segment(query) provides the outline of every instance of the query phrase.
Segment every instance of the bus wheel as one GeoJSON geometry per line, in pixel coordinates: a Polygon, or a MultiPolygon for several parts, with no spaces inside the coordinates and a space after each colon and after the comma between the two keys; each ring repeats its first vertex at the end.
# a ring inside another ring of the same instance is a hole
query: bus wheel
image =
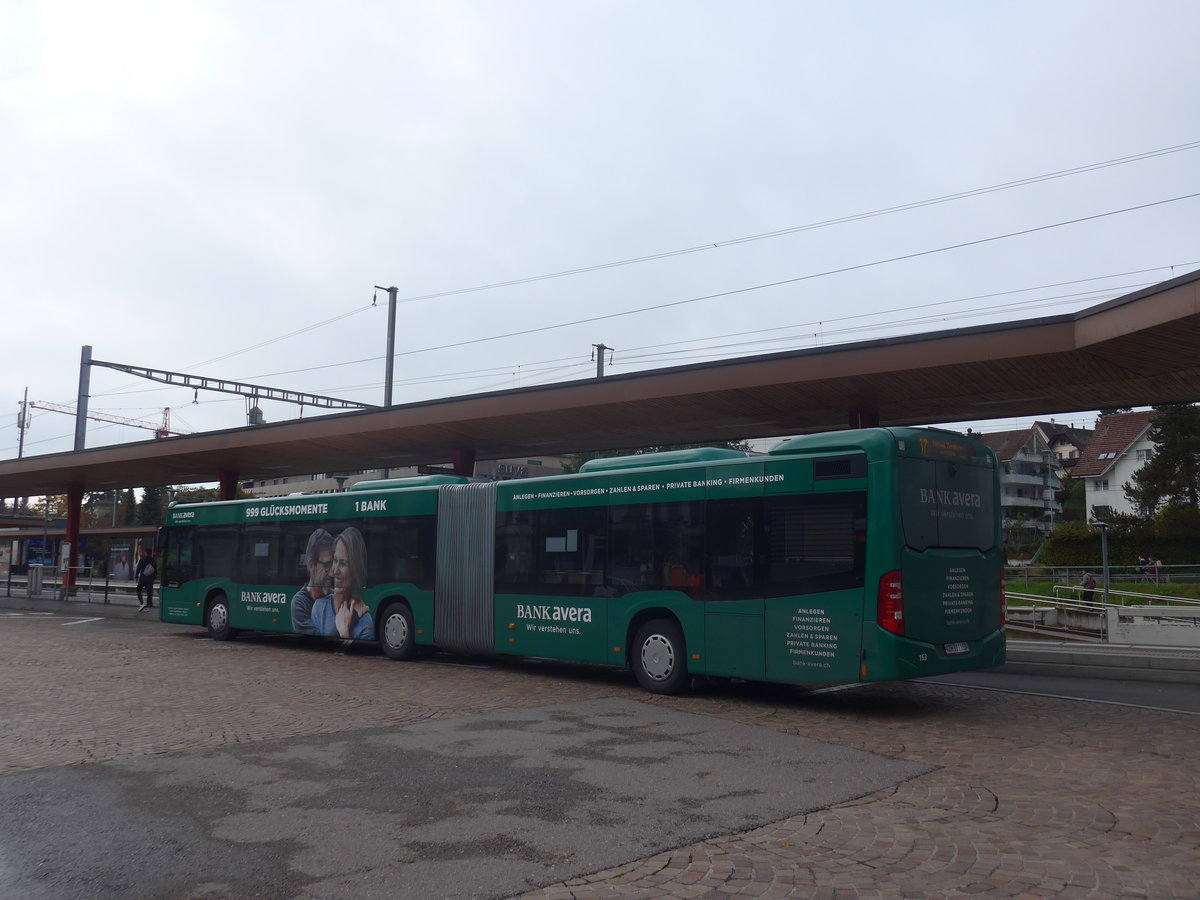
{"type": "Polygon", "coordinates": [[[685,640],[680,627],[673,620],[660,619],[647,622],[638,629],[633,645],[634,654],[633,667],[638,682],[645,689],[653,693],[666,694],[682,694],[688,683],[685,640]]]}
{"type": "Polygon", "coordinates": [[[412,614],[407,605],[402,603],[396,603],[387,607],[382,615],[378,630],[378,636],[381,647],[386,656],[394,660],[410,660],[416,656],[415,635],[412,614]]]}
{"type": "Polygon", "coordinates": [[[230,626],[230,619],[229,604],[227,599],[223,594],[215,597],[207,607],[206,616],[206,622],[208,633],[212,639],[224,641],[232,639],[236,633],[230,626]]]}

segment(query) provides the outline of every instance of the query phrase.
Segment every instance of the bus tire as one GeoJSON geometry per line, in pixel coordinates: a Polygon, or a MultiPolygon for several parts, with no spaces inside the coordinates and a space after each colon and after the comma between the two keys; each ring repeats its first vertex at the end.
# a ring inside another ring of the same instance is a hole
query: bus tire
{"type": "Polygon", "coordinates": [[[382,650],[390,659],[403,661],[416,658],[415,632],[412,613],[406,603],[392,603],[382,612],[378,626],[378,639],[382,650]]]}
{"type": "Polygon", "coordinates": [[[668,619],[656,619],[644,623],[637,631],[633,645],[634,656],[632,662],[637,681],[647,691],[658,694],[679,694],[687,689],[689,682],[687,669],[686,645],[682,630],[675,621],[668,619]]]}
{"type": "Polygon", "coordinates": [[[224,594],[218,594],[208,604],[205,614],[205,623],[210,637],[215,640],[224,641],[230,640],[237,634],[230,624],[230,609],[228,600],[224,594]]]}

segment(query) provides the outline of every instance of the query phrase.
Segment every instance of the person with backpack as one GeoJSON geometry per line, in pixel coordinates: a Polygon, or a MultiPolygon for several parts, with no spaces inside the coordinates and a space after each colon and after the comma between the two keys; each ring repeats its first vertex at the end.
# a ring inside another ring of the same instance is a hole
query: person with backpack
{"type": "Polygon", "coordinates": [[[136,590],[139,603],[138,612],[145,611],[153,606],[152,599],[154,580],[156,569],[153,556],[144,544],[139,547],[140,557],[135,569],[136,590]],[[143,599],[143,591],[145,591],[145,599],[143,599]]]}
{"type": "Polygon", "coordinates": [[[1083,589],[1081,593],[1083,600],[1089,602],[1094,600],[1096,585],[1095,578],[1089,570],[1084,570],[1080,585],[1083,589]]]}

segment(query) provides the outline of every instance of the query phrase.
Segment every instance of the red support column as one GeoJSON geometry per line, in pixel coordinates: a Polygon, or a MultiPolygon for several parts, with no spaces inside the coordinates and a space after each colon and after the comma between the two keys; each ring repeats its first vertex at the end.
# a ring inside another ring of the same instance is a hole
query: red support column
{"type": "Polygon", "coordinates": [[[475,452],[474,448],[459,448],[453,451],[453,467],[456,474],[462,476],[470,478],[474,474],[475,460],[475,452]]]}
{"type": "Polygon", "coordinates": [[[879,415],[878,410],[870,408],[854,408],[849,410],[849,428],[853,429],[870,428],[879,427],[879,415]]]}
{"type": "Polygon", "coordinates": [[[220,500],[231,500],[236,499],[238,484],[238,473],[235,471],[224,470],[220,472],[220,500]]]}
{"type": "Polygon", "coordinates": [[[67,506],[67,514],[66,531],[64,539],[69,550],[67,557],[67,571],[63,573],[62,585],[69,590],[76,584],[76,572],[77,561],[80,557],[80,549],[79,545],[80,537],[82,505],[84,490],[82,485],[74,484],[68,486],[66,498],[67,506]]]}

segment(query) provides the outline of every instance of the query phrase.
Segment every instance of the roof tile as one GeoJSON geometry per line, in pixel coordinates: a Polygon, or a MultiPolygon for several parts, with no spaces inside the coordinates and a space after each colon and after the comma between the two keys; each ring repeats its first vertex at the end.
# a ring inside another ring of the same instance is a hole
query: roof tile
{"type": "Polygon", "coordinates": [[[1100,475],[1109,469],[1120,455],[1150,426],[1156,412],[1152,410],[1107,415],[1098,420],[1096,430],[1072,471],[1074,477],[1100,475]],[[1101,458],[1111,453],[1117,456],[1101,458]]]}

